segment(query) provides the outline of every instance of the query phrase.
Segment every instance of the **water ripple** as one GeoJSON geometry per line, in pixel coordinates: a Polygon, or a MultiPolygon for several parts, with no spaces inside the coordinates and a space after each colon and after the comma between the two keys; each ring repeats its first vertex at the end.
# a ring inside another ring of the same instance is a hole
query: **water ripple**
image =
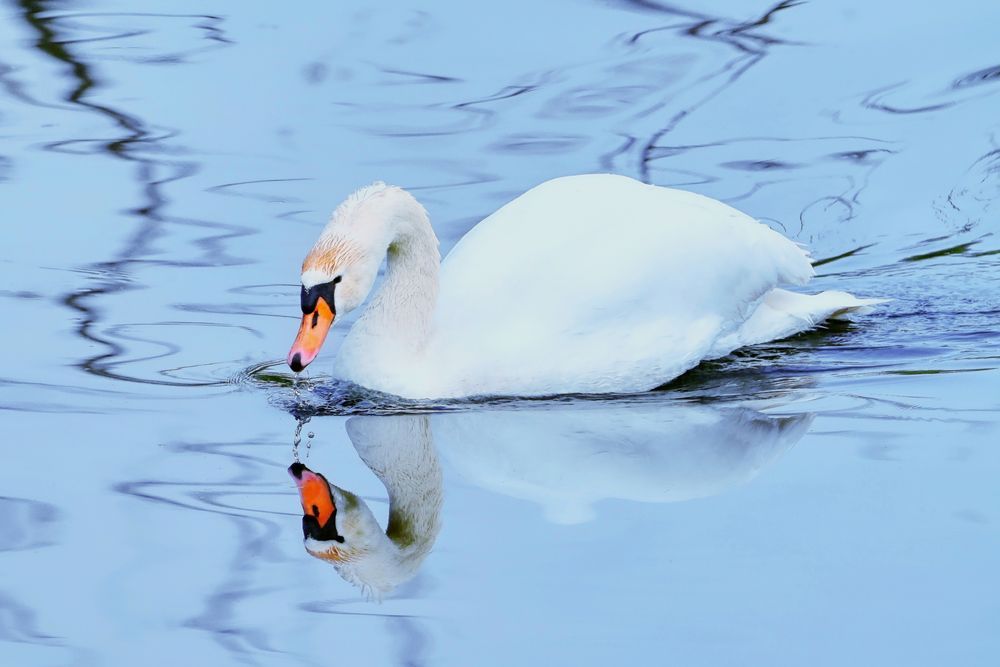
{"type": "Polygon", "coordinates": [[[265,623],[257,627],[245,625],[237,612],[249,599],[267,595],[274,587],[261,582],[260,568],[263,563],[283,560],[280,538],[288,522],[273,519],[273,515],[292,516],[292,512],[274,511],[268,501],[263,508],[255,501],[279,495],[293,497],[294,492],[287,484],[282,466],[275,465],[269,457],[248,453],[256,447],[285,449],[288,445],[267,443],[243,443],[171,443],[167,448],[178,455],[221,457],[231,465],[234,473],[215,481],[171,481],[160,479],[139,479],[116,483],[114,491],[136,500],[186,511],[218,515],[228,524],[235,539],[231,544],[233,555],[225,574],[214,589],[205,593],[202,610],[195,613],[181,624],[186,627],[205,631],[241,664],[256,664],[261,654],[280,654],[286,652],[277,647],[265,623]]]}

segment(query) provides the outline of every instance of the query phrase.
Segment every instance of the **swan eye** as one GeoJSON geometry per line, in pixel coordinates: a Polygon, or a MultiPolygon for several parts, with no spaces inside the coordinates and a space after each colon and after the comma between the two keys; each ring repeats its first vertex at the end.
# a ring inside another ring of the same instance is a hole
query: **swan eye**
{"type": "MultiPolygon", "coordinates": [[[[319,298],[323,298],[335,316],[336,312],[334,294],[336,285],[341,282],[343,276],[337,276],[331,281],[308,288],[302,285],[300,295],[300,304],[302,312],[305,315],[315,312],[319,298]]],[[[315,317],[313,325],[315,327],[315,317]]]]}

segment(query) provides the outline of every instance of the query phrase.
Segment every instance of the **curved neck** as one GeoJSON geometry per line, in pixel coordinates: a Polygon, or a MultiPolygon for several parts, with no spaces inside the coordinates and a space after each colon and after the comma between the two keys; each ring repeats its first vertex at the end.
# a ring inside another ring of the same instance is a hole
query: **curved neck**
{"type": "Polygon", "coordinates": [[[389,515],[385,534],[398,550],[412,555],[427,554],[437,535],[442,498],[442,473],[434,448],[429,419],[425,415],[363,418],[352,419],[348,426],[349,435],[360,457],[386,488],[389,502],[389,515]]]}
{"type": "Polygon", "coordinates": [[[423,209],[417,205],[405,218],[398,218],[386,251],[386,270],[381,285],[352,329],[384,347],[392,346],[398,354],[411,354],[421,351],[428,340],[437,300],[439,284],[440,255],[437,238],[423,209]]]}
{"type": "Polygon", "coordinates": [[[381,594],[386,593],[414,576],[433,545],[440,529],[440,518],[443,496],[442,473],[433,444],[429,420],[424,414],[380,417],[356,417],[348,420],[346,427],[352,443],[363,461],[386,488],[389,500],[389,517],[385,532],[381,533],[376,521],[366,506],[365,511],[370,519],[369,547],[362,558],[349,559],[335,564],[346,579],[381,594]]]}

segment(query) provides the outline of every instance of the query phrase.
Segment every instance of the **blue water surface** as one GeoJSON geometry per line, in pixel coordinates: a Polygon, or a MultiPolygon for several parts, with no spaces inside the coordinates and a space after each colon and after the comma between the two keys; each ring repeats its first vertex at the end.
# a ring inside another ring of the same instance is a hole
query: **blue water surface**
{"type": "Polygon", "coordinates": [[[0,4],[0,350],[0,665],[845,665],[996,665],[1000,659],[1000,110],[1000,4],[967,0],[939,3],[718,0],[685,4],[632,0],[308,2],[8,0],[0,4]],[[697,191],[732,204],[810,248],[820,273],[813,287],[892,299],[866,317],[736,353],[645,395],[412,403],[337,383],[328,370],[344,326],[298,383],[281,361],[297,328],[299,263],[336,203],[358,187],[379,179],[409,188],[427,208],[446,252],[479,219],[546,178],[598,170],[697,191]],[[402,504],[428,521],[429,553],[380,592],[304,552],[298,494],[285,468],[296,459],[358,496],[383,524],[402,504]],[[397,497],[393,479],[422,478],[424,502],[397,497]]]}

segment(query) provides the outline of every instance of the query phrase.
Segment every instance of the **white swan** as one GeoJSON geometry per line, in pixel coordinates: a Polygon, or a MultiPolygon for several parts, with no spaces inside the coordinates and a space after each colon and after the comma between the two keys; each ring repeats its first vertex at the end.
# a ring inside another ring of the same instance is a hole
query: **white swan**
{"type": "Polygon", "coordinates": [[[792,241],[725,204],[697,194],[645,184],[627,177],[603,174],[565,177],[544,182],[501,208],[465,234],[440,267],[438,241],[422,206],[405,190],[379,183],[361,189],[340,204],[302,265],[302,324],[287,361],[297,373],[314,359],[334,319],[362,305],[374,285],[383,258],[388,259],[383,282],[344,340],[334,370],[339,376],[363,386],[410,398],[439,398],[475,395],[534,395],[646,391],[671,380],[705,360],[724,356],[737,348],[787,336],[811,328],[819,321],[880,302],[835,291],[805,296],[778,287],[805,284],[814,274],[807,253],[792,241]]]}

